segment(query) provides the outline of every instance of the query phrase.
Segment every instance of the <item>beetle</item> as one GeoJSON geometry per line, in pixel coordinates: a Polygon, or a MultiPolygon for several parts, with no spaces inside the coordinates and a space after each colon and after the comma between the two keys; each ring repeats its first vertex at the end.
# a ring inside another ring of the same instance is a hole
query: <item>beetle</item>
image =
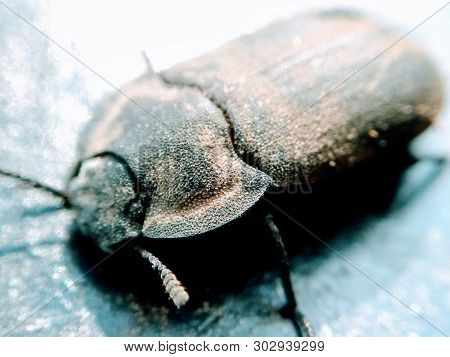
{"type": "MultiPolygon", "coordinates": [[[[6,171],[0,172],[62,197],[65,206],[76,211],[75,225],[84,235],[91,238],[103,251],[110,253],[136,239],[173,239],[197,236],[237,219],[257,202],[273,192],[317,182],[385,152],[403,147],[431,124],[441,108],[443,93],[440,78],[428,57],[417,45],[367,17],[347,11],[322,11],[293,17],[272,24],[254,33],[240,37],[207,54],[157,73],[150,66],[147,72],[104,100],[96,110],[93,118],[80,136],[78,160],[65,190],[61,191],[6,171]]],[[[290,278],[288,259],[282,238],[270,211],[264,221],[275,241],[281,265],[281,276],[287,299],[283,313],[291,319],[300,335],[313,335],[311,325],[298,309],[290,278]]],[[[176,307],[180,308],[188,302],[189,294],[174,273],[149,251],[138,244],[129,244],[158,271],[163,285],[176,307]]]]}

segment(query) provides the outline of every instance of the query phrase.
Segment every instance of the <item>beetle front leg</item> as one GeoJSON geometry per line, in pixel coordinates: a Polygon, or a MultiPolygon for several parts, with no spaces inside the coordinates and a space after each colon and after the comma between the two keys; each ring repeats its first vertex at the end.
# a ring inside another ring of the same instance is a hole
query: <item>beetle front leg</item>
{"type": "Polygon", "coordinates": [[[286,305],[281,310],[281,314],[285,317],[289,318],[293,323],[299,337],[312,337],[314,333],[310,322],[297,308],[298,305],[292,285],[289,261],[283,240],[275,223],[272,214],[268,213],[265,217],[265,221],[274,239],[280,263],[280,274],[287,301],[286,305]]]}

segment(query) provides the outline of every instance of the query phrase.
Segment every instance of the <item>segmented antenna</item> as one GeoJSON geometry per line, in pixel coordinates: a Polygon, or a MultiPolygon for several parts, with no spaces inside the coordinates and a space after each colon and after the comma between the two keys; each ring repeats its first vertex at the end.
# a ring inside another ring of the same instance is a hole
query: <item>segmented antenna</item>
{"type": "Polygon", "coordinates": [[[141,248],[137,248],[143,258],[148,259],[154,269],[160,273],[160,277],[165,290],[178,309],[183,306],[189,301],[189,296],[185,289],[172,271],[165,266],[158,258],[146,250],[141,248]]]}

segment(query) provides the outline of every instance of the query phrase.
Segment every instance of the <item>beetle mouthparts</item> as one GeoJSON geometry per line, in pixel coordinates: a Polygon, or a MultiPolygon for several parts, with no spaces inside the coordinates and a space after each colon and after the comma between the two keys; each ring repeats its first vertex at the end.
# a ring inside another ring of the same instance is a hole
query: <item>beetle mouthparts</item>
{"type": "Polygon", "coordinates": [[[177,278],[173,272],[169,269],[155,256],[148,251],[142,248],[137,248],[142,257],[149,260],[152,265],[153,269],[157,270],[160,274],[161,280],[166,292],[177,308],[180,308],[186,304],[189,300],[189,296],[185,288],[177,278]]]}

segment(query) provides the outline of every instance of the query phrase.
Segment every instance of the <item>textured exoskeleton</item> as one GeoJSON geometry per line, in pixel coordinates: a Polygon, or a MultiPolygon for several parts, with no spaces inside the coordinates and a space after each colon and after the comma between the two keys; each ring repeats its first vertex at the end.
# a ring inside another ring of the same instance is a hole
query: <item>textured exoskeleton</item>
{"type": "Polygon", "coordinates": [[[441,85],[435,70],[426,55],[408,39],[399,40],[398,34],[362,16],[337,12],[324,12],[301,16],[296,16],[230,42],[211,52],[157,74],[149,72],[128,84],[104,102],[80,139],[80,158],[88,158],[102,152],[115,153],[125,160],[127,165],[111,155],[104,155],[85,160],[70,182],[68,191],[77,215],[77,223],[82,232],[94,238],[105,251],[124,239],[141,234],[149,238],[167,238],[191,236],[214,229],[238,217],[258,201],[270,187],[281,187],[301,182],[305,176],[312,182],[319,180],[327,173],[350,167],[385,150],[404,145],[428,126],[438,113],[442,99],[441,85]]]}

